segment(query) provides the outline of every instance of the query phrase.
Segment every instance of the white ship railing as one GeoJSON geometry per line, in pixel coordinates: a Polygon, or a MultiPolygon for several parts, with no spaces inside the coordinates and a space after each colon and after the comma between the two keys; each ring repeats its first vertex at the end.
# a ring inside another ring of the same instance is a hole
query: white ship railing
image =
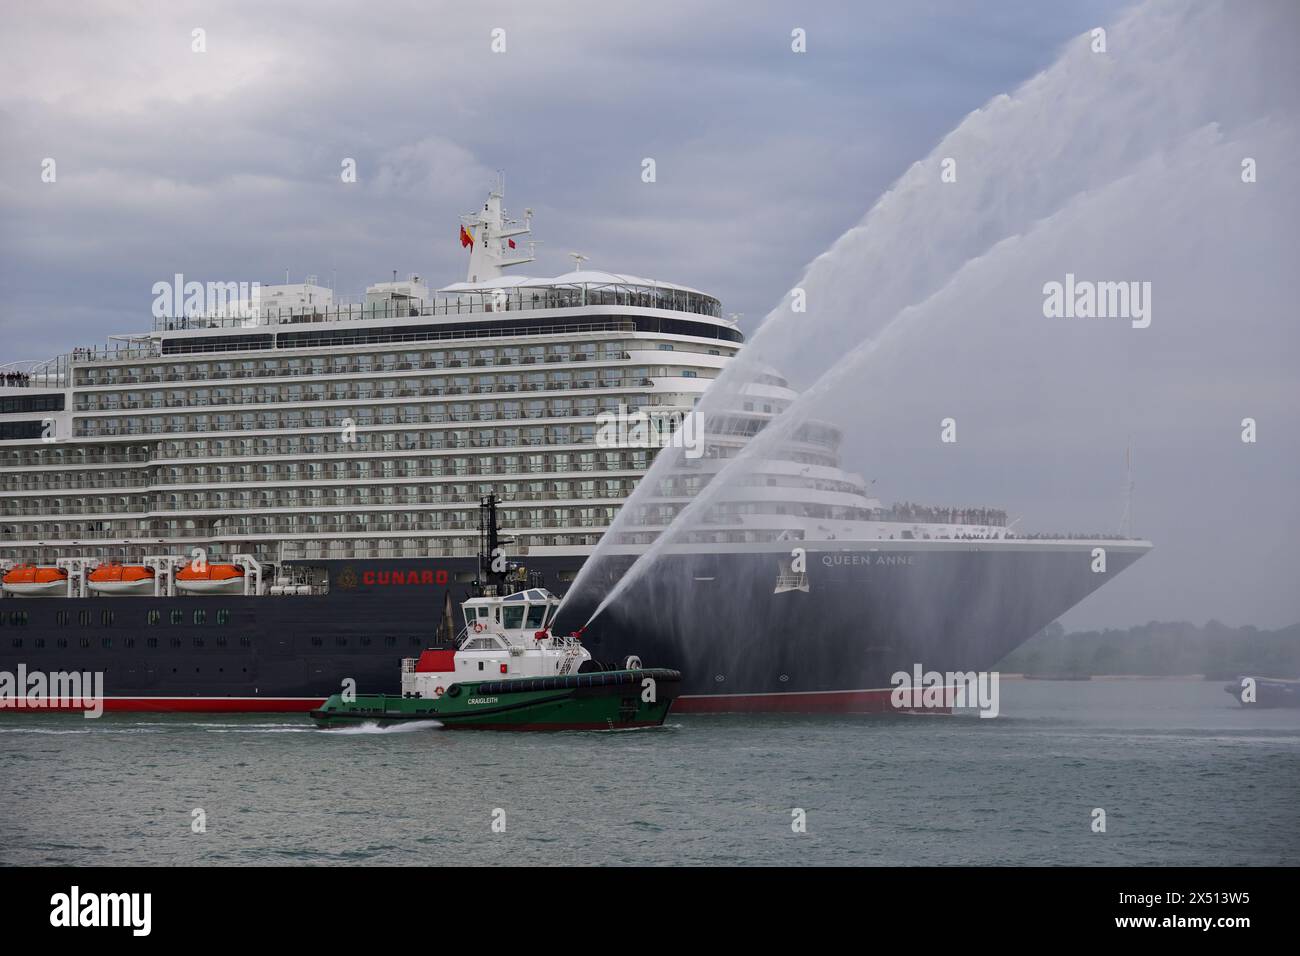
{"type": "Polygon", "coordinates": [[[428,300],[417,298],[387,299],[375,302],[341,300],[330,309],[288,309],[257,315],[175,316],[155,318],[154,330],[159,332],[227,328],[234,329],[338,323],[385,318],[409,318],[466,315],[604,306],[636,307],[704,315],[722,319],[720,300],[700,293],[650,286],[631,289],[616,289],[580,284],[557,289],[526,289],[474,292],[443,296],[428,300]]]}

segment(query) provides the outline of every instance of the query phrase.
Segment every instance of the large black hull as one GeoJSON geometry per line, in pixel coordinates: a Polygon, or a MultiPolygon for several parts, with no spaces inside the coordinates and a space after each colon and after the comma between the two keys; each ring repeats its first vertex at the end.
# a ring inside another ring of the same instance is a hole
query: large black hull
{"type": "MultiPolygon", "coordinates": [[[[877,710],[881,691],[898,670],[984,670],[1146,552],[1146,546],[1107,542],[1107,571],[1093,572],[1092,542],[881,542],[807,554],[806,590],[775,588],[783,552],[668,555],[592,622],[582,637],[597,659],[616,666],[635,654],[648,666],[676,668],[684,673],[679,710],[877,710]]],[[[7,598],[0,602],[0,670],[103,672],[106,709],[309,711],[351,678],[361,693],[398,693],[400,661],[432,643],[449,592],[457,617],[475,571],[473,558],[310,562],[328,568],[330,584],[325,594],[282,596],[7,598]]],[[[603,588],[620,576],[632,558],[606,558],[561,610],[556,630],[566,632],[586,623],[603,588]]],[[[527,566],[547,587],[562,593],[581,557],[533,557],[527,566]]]]}

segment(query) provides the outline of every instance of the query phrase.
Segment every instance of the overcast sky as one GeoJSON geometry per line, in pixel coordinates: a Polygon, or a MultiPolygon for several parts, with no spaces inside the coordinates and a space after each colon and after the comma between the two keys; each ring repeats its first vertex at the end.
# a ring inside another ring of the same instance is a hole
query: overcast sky
{"type": "MultiPolygon", "coordinates": [[[[152,284],[179,272],[198,280],[298,281],[311,272],[350,295],[396,271],[423,274],[436,286],[463,279],[466,257],[457,240],[458,216],[480,203],[498,168],[506,172],[508,211],[534,208],[540,261],[526,271],[551,275],[571,268],[566,252],[583,251],[591,267],[681,282],[714,293],[749,332],[821,253],[972,111],[1044,70],[1084,31],[1115,20],[1129,4],[1114,2],[676,3],[104,3],[11,6],[0,39],[0,361],[38,358],[148,327],[152,284]],[[343,159],[357,161],[358,183],[340,181],[343,159]],[[794,28],[807,31],[807,54],[790,51],[794,28]],[[57,161],[57,182],[41,182],[42,160],[57,161]],[[640,180],[645,157],[656,160],[657,183],[640,180]],[[492,29],[505,30],[505,53],[491,53],[492,29]],[[194,29],[205,30],[206,53],[192,52],[194,29]]],[[[1277,516],[1262,547],[1233,534],[1231,559],[1245,568],[1222,588],[1170,591],[1193,577],[1195,540],[1216,553],[1207,533],[1161,551],[1159,533],[1176,534],[1185,509],[1210,506],[1201,491],[1168,501],[1178,477],[1160,477],[1169,525],[1138,528],[1158,540],[1155,554],[1083,606],[1075,624],[1126,624],[1173,617],[1278,626],[1300,617],[1294,585],[1297,464],[1292,441],[1247,495],[1261,510],[1244,516],[1214,505],[1225,525],[1277,516]]],[[[887,498],[918,498],[933,482],[903,487],[905,467],[879,476],[887,498]]]]}

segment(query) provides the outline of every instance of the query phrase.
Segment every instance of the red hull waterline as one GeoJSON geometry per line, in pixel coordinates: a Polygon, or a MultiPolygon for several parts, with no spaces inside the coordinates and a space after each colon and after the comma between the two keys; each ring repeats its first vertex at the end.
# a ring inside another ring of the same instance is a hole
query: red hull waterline
{"type": "MultiPolygon", "coordinates": [[[[141,713],[305,713],[321,707],[325,698],[199,697],[107,697],[102,700],[104,712],[141,713]]],[[[82,712],[93,708],[80,701],[70,700],[49,701],[43,700],[20,700],[0,703],[0,712],[82,712]]]]}
{"type": "MultiPolygon", "coordinates": [[[[905,713],[950,714],[951,707],[895,708],[891,700],[892,689],[693,696],[678,697],[672,707],[675,713],[788,713],[890,714],[905,713]]],[[[131,713],[304,713],[320,708],[325,702],[321,698],[199,697],[106,697],[103,701],[104,712],[131,713]]],[[[92,708],[79,701],[20,700],[0,702],[0,712],[81,712],[92,708]]]]}

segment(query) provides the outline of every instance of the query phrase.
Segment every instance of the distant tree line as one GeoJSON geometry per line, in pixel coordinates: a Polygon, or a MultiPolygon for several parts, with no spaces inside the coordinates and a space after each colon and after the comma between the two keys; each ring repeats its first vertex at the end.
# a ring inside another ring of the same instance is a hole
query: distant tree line
{"type": "Polygon", "coordinates": [[[1271,677],[1300,678],[1300,623],[1278,630],[1261,630],[1253,626],[1230,627],[1212,619],[1201,628],[1186,622],[1153,622],[1123,630],[1066,632],[1060,622],[1053,622],[1002,660],[996,668],[1002,672],[1044,676],[1126,675],[1159,676],[1202,674],[1208,679],[1231,679],[1242,674],[1271,677]]]}

